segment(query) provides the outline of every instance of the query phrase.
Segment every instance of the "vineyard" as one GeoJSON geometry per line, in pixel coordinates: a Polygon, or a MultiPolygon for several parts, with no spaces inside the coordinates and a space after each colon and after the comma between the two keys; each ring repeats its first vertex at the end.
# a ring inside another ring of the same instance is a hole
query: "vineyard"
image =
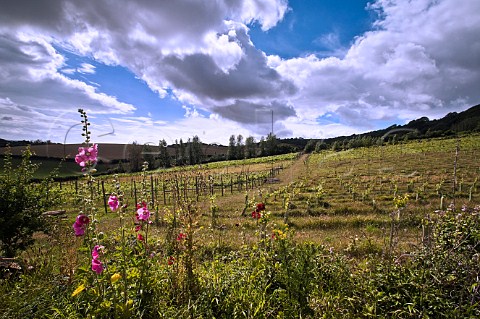
{"type": "Polygon", "coordinates": [[[65,215],[48,217],[49,231],[34,234],[35,244],[17,256],[21,271],[4,273],[1,291],[0,313],[5,318],[24,317],[73,318],[81,317],[210,318],[428,318],[474,317],[479,315],[480,290],[480,234],[478,226],[480,161],[480,135],[469,135],[456,138],[422,140],[336,152],[326,151],[310,154],[292,154],[203,165],[112,176],[86,176],[77,180],[48,183],[49,193],[59,198],[54,210],[65,211],[65,215]],[[94,245],[106,249],[100,255],[104,264],[95,274],[90,268],[90,252],[94,245]],[[83,237],[75,237],[72,225],[78,216],[88,216],[90,221],[83,237]],[[148,217],[135,217],[134,212],[148,207],[148,217]],[[112,209],[112,195],[120,201],[120,207],[112,209]]]}

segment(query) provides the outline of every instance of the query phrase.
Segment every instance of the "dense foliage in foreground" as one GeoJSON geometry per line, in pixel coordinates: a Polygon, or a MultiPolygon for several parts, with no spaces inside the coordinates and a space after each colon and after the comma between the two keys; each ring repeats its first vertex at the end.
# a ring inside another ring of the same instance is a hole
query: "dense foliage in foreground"
{"type": "Polygon", "coordinates": [[[60,202],[60,198],[57,190],[50,187],[53,179],[47,178],[40,183],[31,183],[32,177],[38,167],[29,160],[32,154],[28,147],[23,153],[20,164],[16,168],[12,164],[11,154],[7,151],[3,163],[3,170],[0,171],[0,252],[3,251],[6,257],[14,257],[18,251],[22,250],[33,244],[33,235],[35,231],[47,231],[48,225],[41,216],[42,212],[54,206],[60,202]]]}
{"type": "MultiPolygon", "coordinates": [[[[480,316],[479,276],[480,272],[480,207],[473,209],[437,212],[436,221],[431,221],[431,234],[423,247],[409,254],[394,258],[383,256],[369,256],[363,260],[348,259],[348,255],[340,254],[312,244],[294,244],[286,231],[265,239],[255,246],[245,247],[238,251],[220,253],[220,249],[195,269],[193,285],[188,283],[181,256],[172,264],[162,257],[149,259],[144,289],[133,294],[125,309],[115,297],[115,290],[121,289],[118,284],[106,282],[100,293],[94,283],[76,296],[71,295],[77,285],[72,285],[55,269],[56,264],[47,258],[37,256],[37,267],[33,271],[2,282],[0,308],[3,318],[25,318],[38,317],[61,318],[83,318],[87,312],[97,317],[112,318],[117,316],[155,318],[367,318],[472,318],[480,316]]],[[[133,270],[139,265],[130,265],[131,276],[140,275],[133,270]]],[[[113,271],[105,271],[103,276],[110,277],[113,271]]]]}

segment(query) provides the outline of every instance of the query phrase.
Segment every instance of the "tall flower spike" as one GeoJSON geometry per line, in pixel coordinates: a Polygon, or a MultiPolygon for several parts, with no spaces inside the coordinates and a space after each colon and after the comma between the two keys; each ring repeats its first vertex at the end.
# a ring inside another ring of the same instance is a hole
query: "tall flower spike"
{"type": "Polygon", "coordinates": [[[90,129],[87,127],[91,124],[88,122],[88,118],[86,112],[82,109],[78,109],[78,112],[81,114],[83,127],[82,130],[83,131],[82,136],[86,137],[85,138],[85,143],[88,145],[90,141],[90,136],[91,132],[87,129],[90,129]]]}

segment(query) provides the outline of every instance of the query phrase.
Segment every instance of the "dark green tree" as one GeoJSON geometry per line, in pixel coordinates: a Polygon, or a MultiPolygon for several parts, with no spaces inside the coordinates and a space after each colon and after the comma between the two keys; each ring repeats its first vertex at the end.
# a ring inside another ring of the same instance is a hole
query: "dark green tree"
{"type": "Polygon", "coordinates": [[[278,142],[276,137],[273,133],[269,133],[266,140],[266,151],[267,155],[272,156],[270,155],[275,155],[277,154],[278,142]]]}
{"type": "Polygon", "coordinates": [[[127,146],[127,154],[129,165],[129,171],[132,172],[136,172],[140,171],[142,166],[143,160],[142,151],[143,153],[143,146],[134,141],[135,142],[133,142],[127,146]]]}
{"type": "Polygon", "coordinates": [[[308,141],[304,148],[304,152],[306,153],[310,153],[314,151],[315,149],[316,144],[317,140],[312,139],[308,141]]]}
{"type": "Polygon", "coordinates": [[[0,174],[0,247],[6,257],[14,257],[18,251],[23,250],[33,243],[33,232],[47,230],[47,221],[42,217],[42,213],[60,203],[60,194],[58,190],[51,185],[53,182],[52,178],[45,179],[40,182],[32,183],[32,178],[39,166],[30,162],[31,152],[28,147],[23,153],[21,162],[19,166],[15,168],[12,165],[11,153],[9,151],[5,154],[3,171],[0,174]]]}
{"type": "Polygon", "coordinates": [[[256,157],[256,145],[255,138],[251,136],[250,136],[246,138],[245,143],[245,154],[246,158],[252,158],[256,157]]]}
{"type": "Polygon", "coordinates": [[[245,157],[244,145],[243,141],[243,137],[240,133],[237,137],[236,144],[236,158],[239,159],[244,159],[245,157]]]}
{"type": "Polygon", "coordinates": [[[191,138],[188,138],[187,143],[187,151],[188,157],[187,155],[188,160],[188,164],[190,165],[194,164],[194,154],[192,145],[192,141],[191,138]]]}
{"type": "Polygon", "coordinates": [[[182,139],[180,139],[179,150],[180,155],[179,158],[179,164],[181,165],[185,165],[186,161],[186,148],[185,144],[184,144],[182,139]]]}
{"type": "Polygon", "coordinates": [[[148,167],[149,169],[153,169],[156,168],[156,155],[157,155],[154,149],[151,145],[147,144],[144,144],[143,146],[142,155],[143,161],[148,162],[148,167]]]}
{"type": "Polygon", "coordinates": [[[336,141],[332,144],[331,150],[332,149],[334,151],[338,151],[342,150],[342,145],[338,140],[336,141]]]}
{"type": "Polygon", "coordinates": [[[326,150],[328,147],[328,145],[322,140],[318,141],[317,141],[315,145],[315,152],[319,152],[323,150],[326,150]]]}
{"type": "Polygon", "coordinates": [[[202,145],[200,140],[198,136],[196,134],[192,139],[192,153],[193,163],[191,164],[198,164],[202,163],[203,159],[202,145]]]}
{"type": "Polygon", "coordinates": [[[267,155],[266,150],[266,145],[265,138],[262,136],[259,143],[259,152],[260,154],[258,155],[262,157],[267,155]]]}
{"type": "Polygon", "coordinates": [[[229,139],[229,143],[227,151],[227,159],[230,160],[236,159],[236,143],[235,136],[233,135],[231,135],[229,139]]]}
{"type": "Polygon", "coordinates": [[[179,146],[178,141],[179,140],[175,139],[175,146],[174,144],[175,150],[175,164],[177,164],[178,166],[179,156],[180,156],[179,151],[179,146]]]}
{"type": "Polygon", "coordinates": [[[160,141],[159,142],[159,158],[160,166],[166,168],[171,166],[171,160],[170,156],[168,152],[167,143],[164,138],[160,141]]]}

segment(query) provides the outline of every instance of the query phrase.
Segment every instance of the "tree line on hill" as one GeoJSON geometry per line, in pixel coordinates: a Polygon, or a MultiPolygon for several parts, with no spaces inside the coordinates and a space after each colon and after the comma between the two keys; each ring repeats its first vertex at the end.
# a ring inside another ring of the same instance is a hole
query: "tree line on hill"
{"type": "Polygon", "coordinates": [[[400,142],[418,139],[454,136],[462,132],[462,134],[480,132],[480,105],[476,105],[460,113],[454,112],[449,113],[443,118],[435,120],[431,120],[425,117],[410,121],[407,125],[393,125],[385,129],[378,130],[362,134],[324,139],[311,139],[307,140],[299,139],[291,139],[290,143],[298,148],[303,148],[303,151],[308,153],[328,149],[336,151],[344,150],[361,147],[367,147],[375,145],[392,144],[396,144],[400,142]]]}
{"type": "Polygon", "coordinates": [[[0,147],[4,147],[8,146],[12,147],[17,146],[36,145],[44,145],[57,144],[59,143],[54,143],[50,140],[48,140],[44,141],[40,139],[28,141],[28,140],[13,141],[2,139],[0,137],[0,147]]]}
{"type": "MultiPolygon", "coordinates": [[[[278,139],[272,132],[258,141],[252,136],[245,138],[241,135],[230,135],[228,146],[202,143],[197,135],[190,138],[185,142],[181,139],[169,146],[164,139],[160,140],[158,145],[132,143],[127,146],[127,158],[125,164],[119,160],[113,161],[119,164],[117,171],[127,171],[134,172],[140,170],[144,161],[148,162],[151,169],[175,166],[192,165],[217,161],[254,158],[302,151],[307,153],[329,149],[337,151],[361,147],[367,147],[375,145],[394,144],[404,141],[427,138],[453,136],[460,133],[480,132],[480,104],[459,113],[453,112],[440,119],[430,121],[426,116],[412,121],[405,125],[393,125],[388,128],[351,136],[343,136],[325,139],[312,139],[296,138],[278,139]]],[[[0,138],[0,147],[9,144],[13,146],[43,144],[51,144],[51,141],[7,141],[0,138]]]]}
{"type": "Polygon", "coordinates": [[[133,172],[140,171],[144,161],[149,162],[149,169],[166,168],[176,166],[193,165],[217,161],[246,159],[260,157],[289,153],[298,150],[294,147],[278,143],[278,139],[274,134],[270,133],[266,139],[263,136],[258,143],[253,136],[248,136],[245,140],[241,134],[237,135],[230,135],[229,144],[224,152],[224,146],[213,144],[203,144],[197,135],[196,135],[184,142],[183,139],[177,140],[171,145],[167,145],[165,139],[160,140],[158,146],[149,144],[142,144],[135,142],[127,146],[127,163],[120,163],[118,171],[126,171],[133,172]],[[212,152],[211,149],[215,149],[219,151],[212,152]]]}

